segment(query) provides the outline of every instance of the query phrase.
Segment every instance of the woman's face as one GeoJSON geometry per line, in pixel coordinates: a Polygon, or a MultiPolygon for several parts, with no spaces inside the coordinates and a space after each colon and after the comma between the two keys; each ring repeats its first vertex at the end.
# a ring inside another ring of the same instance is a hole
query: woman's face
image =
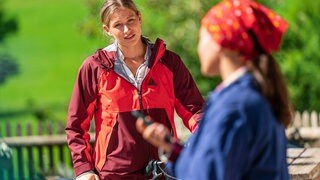
{"type": "Polygon", "coordinates": [[[200,58],[201,70],[202,74],[206,76],[215,76],[220,74],[219,69],[219,65],[220,61],[219,58],[219,54],[221,51],[221,46],[213,40],[211,36],[208,31],[204,28],[201,27],[200,30],[199,35],[198,50],[199,60],[200,58]]]}
{"type": "Polygon", "coordinates": [[[113,37],[114,39],[118,41],[119,45],[125,47],[131,47],[135,45],[140,41],[141,41],[141,15],[130,9],[124,7],[120,7],[110,16],[110,20],[108,25],[103,25],[104,30],[106,31],[108,35],[113,37]]]}

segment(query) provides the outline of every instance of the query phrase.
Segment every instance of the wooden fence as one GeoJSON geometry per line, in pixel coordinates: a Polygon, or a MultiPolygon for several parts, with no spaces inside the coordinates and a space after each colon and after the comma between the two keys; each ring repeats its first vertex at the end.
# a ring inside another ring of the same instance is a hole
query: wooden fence
{"type": "Polygon", "coordinates": [[[319,146],[320,140],[320,113],[315,111],[309,112],[305,111],[301,113],[300,112],[296,112],[294,116],[293,123],[286,131],[286,134],[289,140],[293,140],[298,141],[304,143],[304,146],[310,146],[309,142],[312,142],[313,145],[319,146]]]}
{"type": "MultiPolygon", "coordinates": [[[[8,144],[13,150],[13,155],[11,161],[5,161],[5,163],[0,160],[0,180],[11,180],[15,179],[19,180],[30,179],[30,180],[45,179],[49,176],[71,177],[73,173],[72,170],[72,164],[69,150],[66,141],[66,136],[64,130],[65,124],[60,122],[52,122],[48,121],[34,125],[28,124],[12,124],[8,123],[4,125],[6,127],[0,127],[0,137],[4,137],[1,139],[8,144]]],[[[307,140],[320,140],[320,114],[316,112],[312,112],[310,113],[305,111],[301,113],[297,111],[294,117],[294,122],[290,128],[288,128],[286,132],[289,139],[291,138],[307,140]]],[[[176,122],[179,135],[186,139],[189,134],[179,118],[176,118],[176,122]]],[[[91,128],[91,132],[93,132],[93,128],[91,128]]],[[[94,138],[91,138],[93,143],[94,138]]]]}
{"type": "Polygon", "coordinates": [[[12,150],[12,157],[10,161],[3,159],[0,165],[0,180],[13,180],[15,179],[20,180],[28,179],[31,180],[37,180],[48,179],[48,177],[69,177],[73,175],[72,168],[72,163],[69,150],[67,146],[66,137],[64,129],[64,123],[58,122],[49,122],[39,123],[35,125],[27,124],[23,125],[6,123],[0,130],[0,137],[4,137],[0,140],[4,141],[12,150]]]}

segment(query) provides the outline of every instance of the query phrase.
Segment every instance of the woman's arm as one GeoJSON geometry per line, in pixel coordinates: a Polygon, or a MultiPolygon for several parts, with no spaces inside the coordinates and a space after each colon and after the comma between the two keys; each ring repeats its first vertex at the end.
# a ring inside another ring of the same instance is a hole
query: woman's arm
{"type": "Polygon", "coordinates": [[[198,89],[194,80],[192,76],[179,56],[172,52],[167,51],[164,56],[165,62],[170,69],[173,73],[174,82],[175,104],[175,108],[177,113],[182,119],[185,126],[193,133],[197,127],[202,115],[203,111],[202,111],[204,104],[204,100],[198,89]]]}
{"type": "Polygon", "coordinates": [[[91,153],[91,147],[89,142],[90,136],[88,132],[90,127],[90,122],[93,116],[95,110],[97,94],[97,67],[95,69],[88,58],[82,65],[79,70],[77,78],[74,87],[71,98],[68,111],[68,119],[67,124],[65,129],[67,135],[68,145],[71,152],[75,174],[77,176],[87,171],[94,170],[94,166],[91,153]]]}

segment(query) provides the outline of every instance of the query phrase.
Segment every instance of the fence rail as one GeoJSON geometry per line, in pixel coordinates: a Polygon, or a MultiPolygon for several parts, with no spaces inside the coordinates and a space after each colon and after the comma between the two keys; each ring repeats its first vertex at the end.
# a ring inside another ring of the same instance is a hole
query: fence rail
{"type": "Polygon", "coordinates": [[[297,139],[315,141],[320,139],[320,113],[319,113],[315,111],[310,112],[306,111],[301,112],[295,112],[293,123],[286,131],[286,134],[289,139],[297,139]]]}
{"type": "MultiPolygon", "coordinates": [[[[4,126],[0,127],[0,136],[13,150],[13,155],[11,161],[0,159],[0,180],[9,180],[16,179],[21,180],[25,179],[36,180],[45,179],[49,176],[61,175],[66,176],[72,176],[72,164],[69,150],[67,146],[66,137],[64,130],[64,123],[60,122],[40,122],[37,124],[14,124],[6,123],[4,126]],[[71,172],[67,171],[68,168],[71,172]]],[[[298,112],[295,113],[293,124],[285,131],[289,139],[294,139],[313,140],[320,139],[320,113],[313,111],[310,113],[306,111],[302,113],[298,112]]],[[[176,122],[179,135],[187,137],[189,134],[179,118],[176,118],[176,122]]],[[[94,142],[94,135],[91,133],[91,141],[94,142]]],[[[93,128],[91,128],[91,132],[93,132],[93,128]]]]}
{"type": "MultiPolygon", "coordinates": [[[[38,180],[47,179],[47,177],[62,176],[73,176],[72,168],[72,164],[69,150],[67,144],[66,136],[64,130],[64,123],[60,122],[41,122],[32,125],[28,123],[23,125],[21,124],[13,124],[7,123],[2,127],[0,129],[0,140],[4,141],[12,150],[12,159],[0,159],[0,180],[13,180],[15,179],[20,180],[28,179],[33,180],[38,180]]],[[[91,141],[94,142],[94,136],[92,135],[91,141]]]]}

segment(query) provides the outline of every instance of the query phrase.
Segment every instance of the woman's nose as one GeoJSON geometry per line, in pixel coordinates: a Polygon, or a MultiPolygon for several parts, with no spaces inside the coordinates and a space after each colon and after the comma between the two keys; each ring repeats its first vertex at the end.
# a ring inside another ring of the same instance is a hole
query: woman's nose
{"type": "Polygon", "coordinates": [[[123,30],[124,33],[128,32],[129,30],[128,26],[126,25],[124,25],[123,30]]]}

